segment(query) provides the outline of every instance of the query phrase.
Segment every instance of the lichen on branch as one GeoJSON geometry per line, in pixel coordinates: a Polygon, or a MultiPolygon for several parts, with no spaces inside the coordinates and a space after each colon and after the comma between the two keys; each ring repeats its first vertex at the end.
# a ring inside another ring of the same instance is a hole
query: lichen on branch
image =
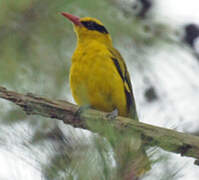
{"type": "Polygon", "coordinates": [[[180,154],[183,156],[191,157],[199,159],[199,137],[185,133],[179,132],[169,129],[155,126],[140,122],[135,121],[131,119],[123,117],[118,117],[112,120],[106,117],[107,113],[98,111],[91,109],[84,111],[78,115],[77,114],[79,107],[66,101],[47,99],[30,93],[26,94],[22,94],[12,91],[10,91],[5,88],[0,86],[0,98],[2,98],[12,102],[19,106],[25,111],[27,115],[38,115],[50,118],[54,118],[62,121],[66,124],[71,125],[75,127],[91,130],[87,122],[97,123],[99,121],[105,121],[111,124],[114,128],[121,130],[126,130],[134,132],[137,131],[141,133],[143,141],[150,146],[157,146],[167,151],[180,154]]]}

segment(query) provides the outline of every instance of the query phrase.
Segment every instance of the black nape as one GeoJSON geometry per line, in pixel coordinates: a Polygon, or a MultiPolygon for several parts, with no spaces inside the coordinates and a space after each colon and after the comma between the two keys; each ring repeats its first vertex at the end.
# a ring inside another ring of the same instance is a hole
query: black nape
{"type": "Polygon", "coordinates": [[[93,21],[81,21],[81,22],[83,25],[85,27],[89,30],[93,30],[97,31],[101,33],[108,34],[108,32],[104,26],[97,23],[93,21]]]}

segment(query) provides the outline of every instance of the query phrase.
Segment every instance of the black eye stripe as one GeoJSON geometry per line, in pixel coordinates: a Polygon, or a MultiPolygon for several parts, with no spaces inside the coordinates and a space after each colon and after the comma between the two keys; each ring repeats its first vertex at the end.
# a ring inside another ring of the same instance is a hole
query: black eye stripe
{"type": "Polygon", "coordinates": [[[93,21],[82,21],[80,22],[84,25],[83,26],[90,30],[95,30],[102,33],[107,34],[108,34],[108,32],[104,26],[97,23],[93,21]]]}

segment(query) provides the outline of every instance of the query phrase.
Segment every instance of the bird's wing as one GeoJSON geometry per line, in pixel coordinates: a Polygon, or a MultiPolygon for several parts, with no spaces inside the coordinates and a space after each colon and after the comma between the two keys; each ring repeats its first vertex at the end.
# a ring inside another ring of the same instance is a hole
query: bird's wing
{"type": "Polygon", "coordinates": [[[123,81],[124,85],[125,95],[126,95],[127,107],[129,112],[129,116],[133,118],[134,119],[138,120],[136,109],[135,101],[134,99],[132,87],[130,79],[130,76],[127,70],[126,64],[125,63],[121,55],[117,49],[113,48],[109,49],[109,50],[111,53],[112,57],[111,57],[116,67],[119,74],[123,81]]]}

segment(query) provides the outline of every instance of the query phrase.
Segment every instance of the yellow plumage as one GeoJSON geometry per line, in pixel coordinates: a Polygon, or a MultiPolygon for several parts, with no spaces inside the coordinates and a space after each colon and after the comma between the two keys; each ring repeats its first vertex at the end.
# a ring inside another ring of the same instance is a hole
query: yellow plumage
{"type": "MultiPolygon", "coordinates": [[[[113,111],[114,109],[118,109],[120,115],[125,116],[129,116],[129,108],[133,108],[135,113],[135,105],[134,103],[127,105],[127,91],[133,102],[133,95],[131,91],[131,87],[130,80],[125,64],[121,56],[117,50],[112,46],[112,41],[109,34],[104,34],[94,30],[90,32],[85,27],[81,27],[75,26],[75,29],[78,39],[77,47],[73,55],[72,60],[72,64],[70,72],[70,84],[73,96],[76,102],[81,106],[87,105],[99,110],[109,112],[113,111]],[[118,64],[117,68],[115,64],[116,60],[118,64]]],[[[101,25],[103,24],[97,20],[93,18],[81,18],[80,22],[81,21],[92,21],[96,22],[101,25]]]]}
{"type": "Polygon", "coordinates": [[[93,41],[88,44],[86,48],[82,47],[84,45],[79,44],[73,56],[72,61],[72,65],[70,73],[70,83],[73,96],[75,100],[80,106],[89,105],[92,107],[102,111],[111,112],[116,108],[119,110],[119,114],[124,116],[127,115],[127,108],[123,82],[118,73],[111,58],[111,55],[106,46],[97,42],[98,41],[93,41]]]}
{"type": "MultiPolygon", "coordinates": [[[[75,51],[72,57],[72,63],[70,71],[70,84],[73,96],[77,104],[81,106],[89,106],[96,109],[101,111],[110,112],[117,109],[119,113],[119,115],[124,116],[132,117],[134,119],[138,120],[136,112],[135,102],[134,100],[130,78],[127,68],[123,59],[118,51],[113,47],[111,38],[109,34],[101,22],[97,19],[88,17],[84,18],[79,18],[75,16],[71,15],[67,13],[63,13],[63,15],[73,22],[75,31],[77,36],[77,46],[75,51]]],[[[148,159],[146,155],[141,146],[139,146],[140,138],[138,138],[138,148],[135,153],[139,156],[134,162],[139,164],[142,160],[148,162],[148,159]]],[[[128,148],[124,149],[129,151],[128,147],[133,151],[135,151],[135,147],[131,146],[131,140],[120,142],[126,144],[128,148]]],[[[143,168],[138,170],[137,171],[135,167],[136,174],[140,174],[143,172],[143,168]]],[[[135,166],[135,164],[133,165],[130,159],[129,162],[125,162],[131,166],[135,166]]]]}

